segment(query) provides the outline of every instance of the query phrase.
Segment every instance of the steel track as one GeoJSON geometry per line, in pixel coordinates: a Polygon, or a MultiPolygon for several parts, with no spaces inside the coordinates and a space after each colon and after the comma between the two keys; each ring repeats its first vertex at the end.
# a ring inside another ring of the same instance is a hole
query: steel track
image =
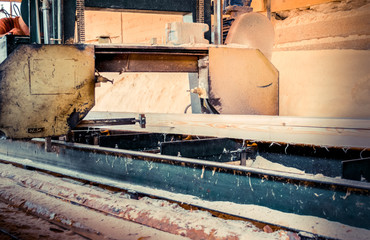
{"type": "Polygon", "coordinates": [[[273,219],[269,220],[265,218],[257,219],[244,213],[215,207],[212,203],[219,201],[230,202],[236,206],[252,204],[287,213],[291,213],[308,216],[315,216],[338,222],[355,227],[368,229],[369,215],[369,200],[370,184],[362,182],[289,173],[226,165],[221,163],[124,150],[61,142],[57,141],[53,142],[52,152],[45,152],[42,140],[30,142],[14,141],[2,141],[0,149],[0,157],[3,161],[52,172],[125,190],[155,197],[183,203],[193,206],[237,217],[270,224],[297,232],[302,231],[313,233],[318,237],[331,238],[323,233],[312,232],[292,226],[283,226],[273,219]],[[190,195],[194,198],[185,197],[190,195]]]}

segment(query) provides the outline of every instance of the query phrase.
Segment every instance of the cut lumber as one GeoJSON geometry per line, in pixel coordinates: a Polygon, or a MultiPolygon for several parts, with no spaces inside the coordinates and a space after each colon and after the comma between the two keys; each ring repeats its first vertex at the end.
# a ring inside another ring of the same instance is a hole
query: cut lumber
{"type": "Polygon", "coordinates": [[[167,23],[174,22],[182,22],[183,16],[179,14],[161,14],[139,13],[118,12],[106,11],[95,11],[89,10],[85,12],[86,32],[86,36],[87,42],[96,42],[98,36],[110,36],[110,43],[145,43],[149,44],[154,37],[156,40],[157,44],[161,44],[165,43],[165,28],[167,23]]]}
{"type": "MultiPolygon", "coordinates": [[[[162,133],[184,134],[206,136],[224,137],[257,141],[272,142],[279,142],[291,144],[298,144],[322,146],[353,148],[370,148],[370,120],[362,119],[343,119],[321,118],[310,118],[267,116],[239,115],[219,115],[197,114],[160,114],[151,113],[145,114],[147,121],[146,128],[142,129],[137,125],[130,125],[109,127],[110,129],[162,133]]],[[[137,117],[138,113],[90,112],[84,120],[98,119],[121,118],[128,118],[137,117]]]]}

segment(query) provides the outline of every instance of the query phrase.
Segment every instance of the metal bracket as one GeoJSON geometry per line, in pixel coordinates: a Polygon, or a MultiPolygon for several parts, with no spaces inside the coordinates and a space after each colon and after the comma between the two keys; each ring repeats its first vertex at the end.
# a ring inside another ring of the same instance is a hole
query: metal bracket
{"type": "Polygon", "coordinates": [[[97,83],[97,84],[109,82],[113,84],[114,82],[114,80],[111,80],[107,78],[102,76],[96,69],[95,71],[95,83],[97,83]]]}
{"type": "Polygon", "coordinates": [[[146,128],[146,118],[145,114],[140,114],[139,117],[139,119],[134,120],[137,122],[138,122],[141,128],[146,128]]]}
{"type": "Polygon", "coordinates": [[[209,57],[207,56],[204,57],[199,59],[198,62],[199,74],[198,72],[199,83],[199,87],[197,88],[191,89],[192,94],[193,93],[197,93],[198,94],[200,98],[205,98],[206,100],[209,96],[208,97],[209,89],[209,84],[208,80],[209,76],[209,57]]]}
{"type": "Polygon", "coordinates": [[[145,114],[140,114],[138,119],[134,118],[125,118],[107,119],[103,119],[85,120],[81,121],[77,127],[94,127],[103,126],[122,125],[133,125],[137,123],[139,123],[141,128],[145,128],[146,126],[146,118],[145,114]]]}

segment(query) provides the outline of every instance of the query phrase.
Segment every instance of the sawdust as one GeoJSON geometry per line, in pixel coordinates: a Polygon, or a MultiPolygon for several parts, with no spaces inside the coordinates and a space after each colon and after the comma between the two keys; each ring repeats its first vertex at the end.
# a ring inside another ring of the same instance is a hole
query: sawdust
{"type": "MultiPolygon", "coordinates": [[[[136,240],[142,237],[161,240],[164,239],[185,239],[184,237],[171,234],[121,219],[103,214],[103,213],[92,211],[82,206],[78,206],[70,203],[29,188],[21,187],[18,183],[6,178],[0,178],[0,197],[3,201],[7,201],[12,205],[23,209],[32,214],[54,222],[61,223],[73,229],[89,239],[128,239],[136,240]]],[[[61,188],[54,187],[54,190],[60,191],[60,197],[63,197],[61,188]]],[[[32,180],[28,179],[28,184],[36,184],[32,180]]],[[[15,177],[14,172],[12,177],[15,177]]],[[[63,184],[63,181],[58,183],[63,184]]],[[[68,237],[63,239],[68,239],[68,237]]]]}
{"type": "Polygon", "coordinates": [[[281,164],[272,162],[260,156],[257,156],[255,161],[251,164],[251,167],[278,171],[294,173],[300,174],[304,174],[305,172],[301,170],[295,168],[289,167],[287,167],[281,164]]]}
{"type": "Polygon", "coordinates": [[[64,228],[62,228],[45,220],[39,218],[26,213],[18,209],[8,205],[0,201],[0,239],[4,240],[9,239],[14,239],[33,240],[44,239],[57,240],[61,239],[78,240],[82,240],[86,238],[80,236],[73,232],[64,228]],[[1,232],[4,231],[8,234],[1,235],[1,232]]]}
{"type": "Polygon", "coordinates": [[[79,202],[91,208],[96,208],[108,213],[111,208],[113,213],[122,218],[140,222],[146,225],[156,224],[159,219],[163,229],[196,239],[200,233],[205,233],[209,239],[284,239],[291,233],[284,231],[279,231],[267,233],[248,222],[232,220],[225,220],[213,217],[210,213],[198,210],[190,211],[184,209],[177,204],[162,200],[158,200],[145,197],[138,199],[131,199],[129,195],[117,192],[112,192],[95,187],[84,186],[36,172],[23,170],[9,165],[5,165],[1,164],[0,177],[0,185],[1,189],[7,188],[6,194],[0,192],[0,196],[10,199],[16,204],[21,197],[27,199],[26,205],[31,209],[40,210],[47,215],[51,215],[57,218],[68,217],[65,221],[69,221],[74,225],[78,224],[86,229],[97,231],[101,231],[104,236],[116,237],[119,232],[114,229],[117,223],[114,218],[106,217],[102,218],[101,214],[52,198],[49,196],[58,196],[68,201],[79,202]],[[39,200],[44,194],[37,192],[31,192],[32,188],[50,195],[39,200]],[[25,187],[25,191],[19,191],[21,185],[25,187]],[[172,228],[176,225],[176,229],[172,228]],[[19,194],[15,192],[18,190],[19,194]]]}

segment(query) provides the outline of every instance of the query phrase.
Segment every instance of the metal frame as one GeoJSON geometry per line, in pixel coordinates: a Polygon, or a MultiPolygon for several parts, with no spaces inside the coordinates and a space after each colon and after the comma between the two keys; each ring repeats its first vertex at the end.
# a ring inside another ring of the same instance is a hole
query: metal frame
{"type": "Polygon", "coordinates": [[[370,187],[368,183],[339,179],[266,170],[246,167],[227,165],[221,163],[170,156],[116,149],[92,146],[81,144],[71,144],[55,141],[53,143],[53,152],[48,152],[44,150],[43,142],[27,142],[2,140],[0,146],[0,159],[15,157],[28,160],[15,161],[15,163],[30,166],[44,165],[44,170],[53,171],[57,162],[59,168],[63,168],[64,173],[78,171],[80,175],[85,174],[93,175],[97,178],[103,177],[113,180],[181,194],[189,194],[207,201],[227,201],[239,204],[253,204],[284,212],[319,217],[357,227],[369,229],[368,225],[370,214],[368,206],[368,201],[370,194],[370,187]]]}

